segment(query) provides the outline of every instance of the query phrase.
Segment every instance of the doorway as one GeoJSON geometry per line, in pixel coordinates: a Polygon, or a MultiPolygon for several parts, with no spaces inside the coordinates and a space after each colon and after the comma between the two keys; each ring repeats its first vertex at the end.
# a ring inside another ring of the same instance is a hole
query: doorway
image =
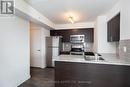
{"type": "Polygon", "coordinates": [[[31,37],[30,42],[30,52],[31,50],[30,54],[31,52],[30,57],[31,55],[30,63],[31,67],[46,68],[46,37],[49,37],[50,35],[50,30],[45,28],[44,27],[39,25],[35,23],[30,22],[30,39],[31,37]]]}
{"type": "Polygon", "coordinates": [[[30,39],[31,37],[30,42],[30,54],[31,58],[30,59],[30,63],[31,67],[40,67],[41,69],[42,65],[41,67],[42,63],[41,50],[41,29],[39,29],[31,28],[30,33],[30,39]]]}

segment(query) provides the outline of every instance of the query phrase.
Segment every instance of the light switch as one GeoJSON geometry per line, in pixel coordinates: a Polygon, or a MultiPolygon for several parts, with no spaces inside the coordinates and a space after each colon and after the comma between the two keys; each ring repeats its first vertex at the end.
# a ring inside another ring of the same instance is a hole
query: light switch
{"type": "Polygon", "coordinates": [[[123,49],[126,54],[127,51],[127,47],[125,46],[124,45],[123,49]]]}

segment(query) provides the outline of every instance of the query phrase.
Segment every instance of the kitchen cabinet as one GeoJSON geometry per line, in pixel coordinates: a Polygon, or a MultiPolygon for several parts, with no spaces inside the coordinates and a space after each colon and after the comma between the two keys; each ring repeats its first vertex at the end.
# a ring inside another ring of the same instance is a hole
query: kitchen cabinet
{"type": "Polygon", "coordinates": [[[86,63],[71,62],[57,61],[55,63],[55,81],[59,81],[60,83],[55,83],[55,87],[130,87],[130,66],[120,65],[103,64],[86,63]],[[62,82],[67,81],[69,83],[63,83],[62,82]]]}
{"type": "Polygon", "coordinates": [[[107,28],[108,37],[107,35],[108,42],[115,42],[120,40],[120,14],[117,15],[111,19],[108,23],[108,30],[107,28]]]}
{"type": "Polygon", "coordinates": [[[70,41],[70,37],[68,36],[70,36],[70,32],[67,30],[51,30],[50,33],[51,36],[62,36],[62,42],[69,42],[70,41]]]}
{"type": "Polygon", "coordinates": [[[51,36],[62,36],[63,38],[62,37],[62,42],[69,42],[70,40],[70,35],[85,35],[85,42],[93,42],[94,40],[94,29],[92,28],[85,28],[83,29],[73,29],[59,30],[51,30],[50,33],[51,36]]]}

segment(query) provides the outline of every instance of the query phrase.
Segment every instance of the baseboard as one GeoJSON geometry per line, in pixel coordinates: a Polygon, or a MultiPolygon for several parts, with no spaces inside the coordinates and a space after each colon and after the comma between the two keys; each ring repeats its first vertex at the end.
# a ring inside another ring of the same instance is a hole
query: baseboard
{"type": "Polygon", "coordinates": [[[27,79],[21,82],[21,84],[18,84],[16,87],[20,86],[22,84],[31,78],[31,75],[29,75],[27,79]]]}

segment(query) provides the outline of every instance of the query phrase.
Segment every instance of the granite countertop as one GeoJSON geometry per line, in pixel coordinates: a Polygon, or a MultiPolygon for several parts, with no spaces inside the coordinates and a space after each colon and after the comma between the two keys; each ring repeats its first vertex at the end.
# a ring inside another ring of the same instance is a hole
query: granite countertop
{"type": "Polygon", "coordinates": [[[90,60],[92,61],[86,60],[85,61],[84,56],[80,55],[59,55],[61,56],[57,57],[58,58],[54,60],[56,61],[60,61],[69,62],[73,62],[86,63],[102,64],[118,65],[123,65],[130,66],[130,61],[126,61],[122,59],[118,56],[115,55],[117,54],[101,54],[103,59],[106,59],[104,60],[90,60]]]}

